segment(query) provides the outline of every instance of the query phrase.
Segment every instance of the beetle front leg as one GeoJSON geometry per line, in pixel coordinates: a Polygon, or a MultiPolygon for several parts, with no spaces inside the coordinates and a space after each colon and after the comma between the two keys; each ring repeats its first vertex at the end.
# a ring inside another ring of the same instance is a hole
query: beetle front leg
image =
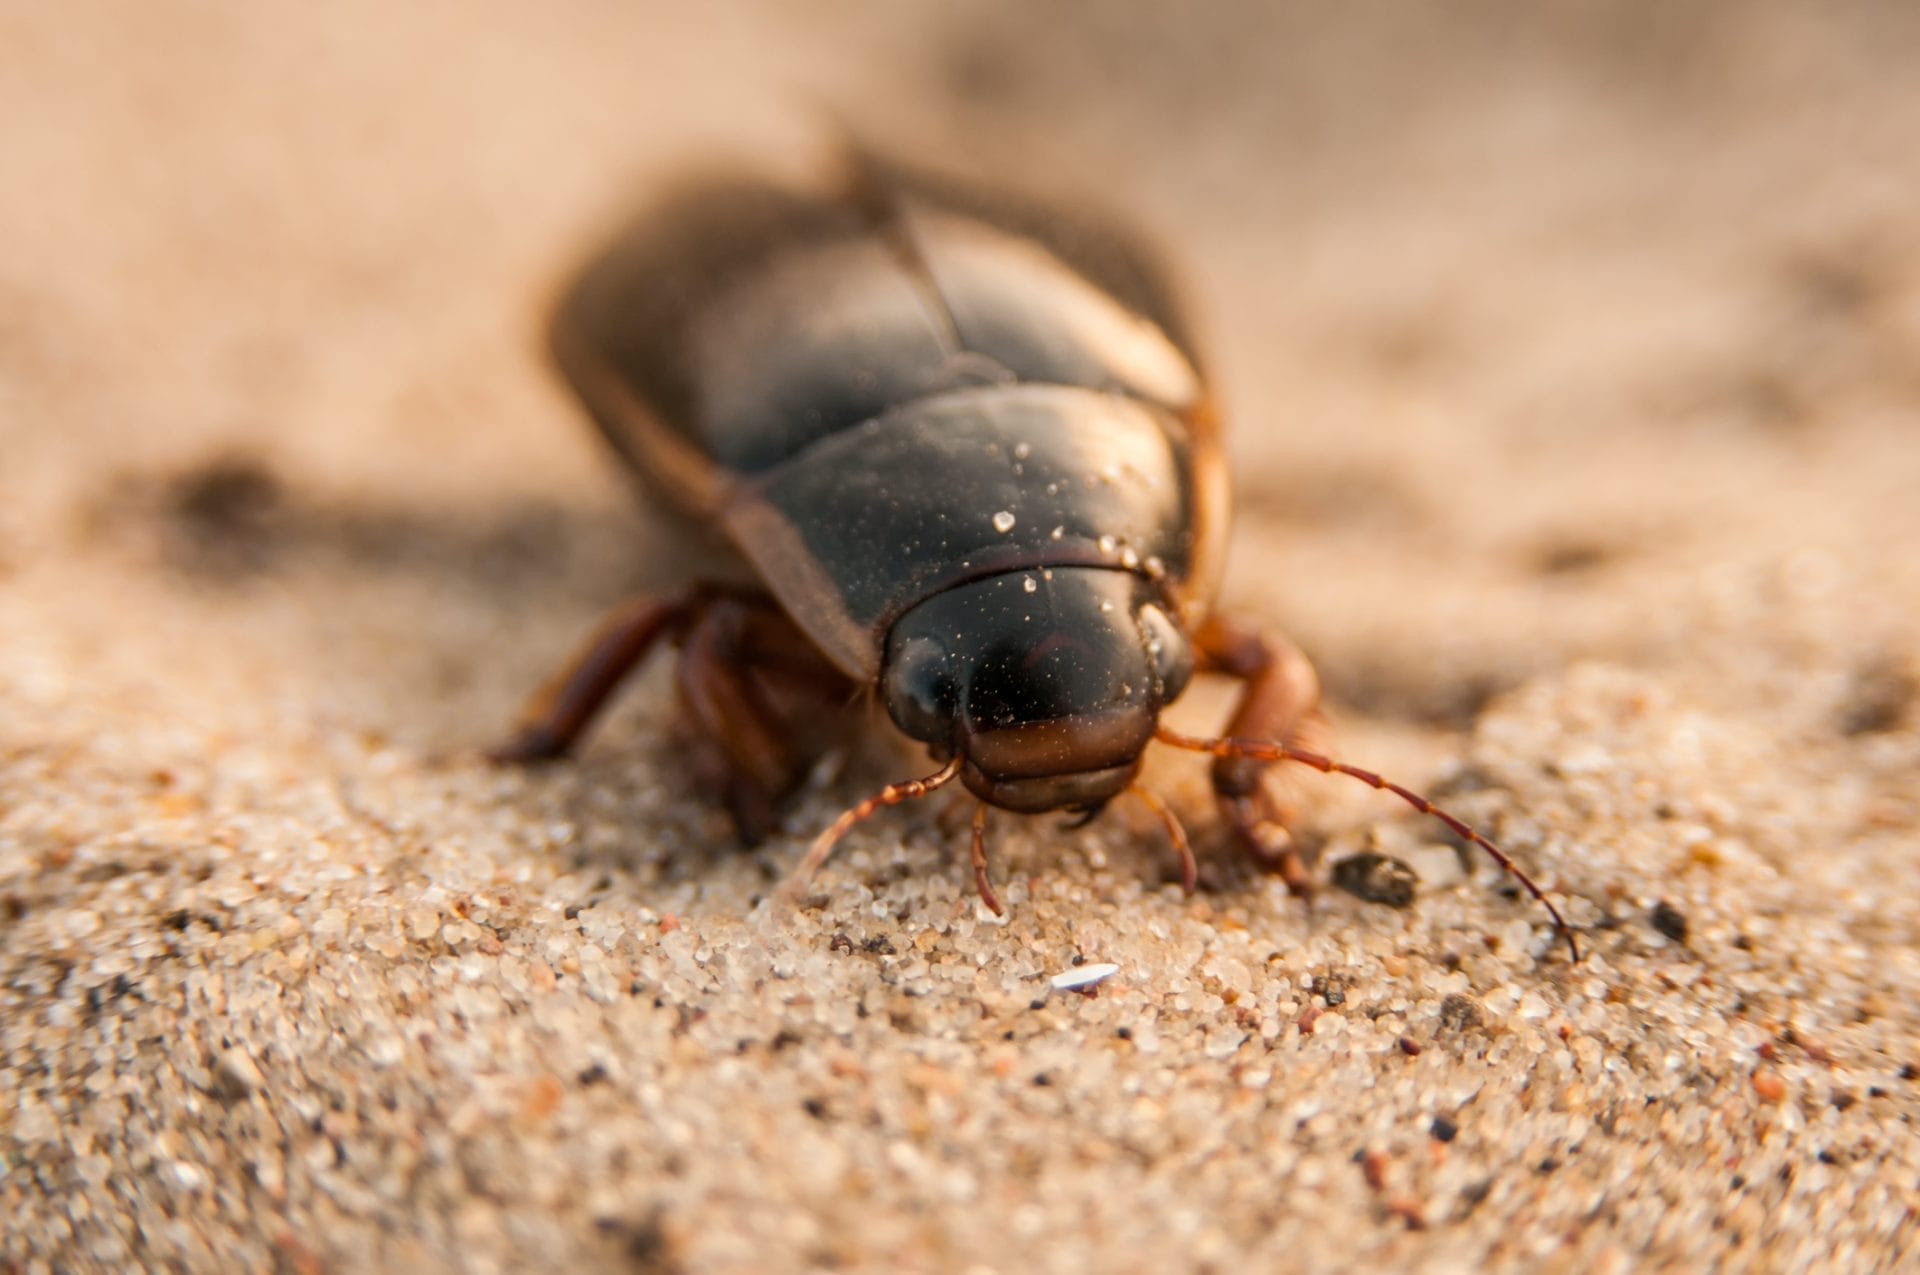
{"type": "MultiPolygon", "coordinates": [[[[1244,687],[1224,733],[1229,737],[1273,740],[1300,747],[1312,747],[1325,724],[1319,709],[1319,681],[1311,662],[1296,646],[1213,619],[1195,636],[1202,669],[1240,680],[1244,687]]],[[[1289,830],[1296,813],[1278,803],[1262,779],[1270,764],[1242,756],[1221,756],[1212,763],[1212,782],[1221,810],[1244,848],[1261,866],[1280,875],[1295,896],[1311,897],[1314,884],[1289,830]]]]}

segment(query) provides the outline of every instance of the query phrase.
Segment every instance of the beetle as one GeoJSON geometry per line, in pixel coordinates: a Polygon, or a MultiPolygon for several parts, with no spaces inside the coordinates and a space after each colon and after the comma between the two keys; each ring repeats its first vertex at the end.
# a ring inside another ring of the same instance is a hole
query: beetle
{"type": "Polygon", "coordinates": [[[759,841],[815,759],[799,725],[863,690],[878,694],[894,725],[940,763],[931,774],[891,785],[851,808],[815,839],[791,880],[790,892],[807,882],[850,828],[874,812],[958,782],[974,795],[971,862],[982,902],[1001,912],[984,853],[988,811],[1097,813],[1118,794],[1135,793],[1164,822],[1190,893],[1197,871],[1186,836],[1166,804],[1135,781],[1150,741],[1210,754],[1216,802],[1240,845],[1302,895],[1312,884],[1262,772],[1284,760],[1350,776],[1397,795],[1491,855],[1546,907],[1578,959],[1571,929],[1539,888],[1487,838],[1407,788],[1311,749],[1321,725],[1315,670],[1298,648],[1223,619],[1212,610],[1228,525],[1229,491],[1218,422],[1197,351],[1163,274],[1128,238],[1093,219],[857,153],[841,186],[814,192],[741,177],[695,184],[630,224],[567,287],[549,325],[552,354],[609,443],[644,490],[723,537],[756,584],[694,584],[675,597],[637,599],[611,615],[575,658],[532,697],[498,759],[535,762],[567,753],[627,672],[662,642],[678,644],[677,693],[743,839],[759,841]],[[1197,672],[1224,675],[1242,686],[1224,735],[1207,740],[1175,732],[1159,720],[1197,672]]]}

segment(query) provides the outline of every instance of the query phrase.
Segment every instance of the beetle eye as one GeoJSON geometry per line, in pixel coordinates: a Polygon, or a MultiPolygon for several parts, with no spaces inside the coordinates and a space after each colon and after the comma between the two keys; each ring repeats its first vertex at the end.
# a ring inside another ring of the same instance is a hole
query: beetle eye
{"type": "Polygon", "coordinates": [[[884,676],[883,694],[891,719],[905,734],[921,742],[944,745],[951,741],[957,709],[958,689],[948,651],[936,640],[926,637],[913,637],[893,645],[884,676]]]}
{"type": "Polygon", "coordinates": [[[1183,631],[1156,604],[1148,603],[1138,607],[1136,615],[1149,657],[1159,681],[1159,699],[1162,704],[1169,703],[1181,694],[1191,677],[1194,663],[1191,645],[1183,631]]]}

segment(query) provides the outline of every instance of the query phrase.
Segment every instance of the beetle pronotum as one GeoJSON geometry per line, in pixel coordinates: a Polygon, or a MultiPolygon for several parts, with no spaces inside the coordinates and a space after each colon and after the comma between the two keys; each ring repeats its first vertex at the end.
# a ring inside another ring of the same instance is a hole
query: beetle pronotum
{"type": "Polygon", "coordinates": [[[850,828],[868,815],[959,781],[976,797],[971,859],[982,900],[999,912],[983,845],[988,810],[1097,812],[1119,793],[1136,793],[1164,823],[1192,890],[1194,857],[1172,811],[1135,781],[1149,741],[1210,754],[1217,802],[1243,847],[1302,894],[1310,882],[1261,773],[1282,760],[1350,776],[1402,798],[1489,854],[1545,906],[1577,959],[1572,930],[1539,888],[1486,837],[1405,787],[1313,751],[1319,682],[1302,652],[1211,613],[1230,504],[1218,429],[1196,353],[1158,271],[1119,236],[1082,218],[858,157],[844,191],[810,195],[745,180],[695,187],[643,218],[590,263],[563,298],[551,328],[556,358],[616,451],[651,490],[722,535],[758,578],[754,588],[695,585],[678,597],[635,601],[614,614],[568,667],[531,700],[501,757],[529,761],[565,753],[627,672],[663,640],[679,644],[679,699],[702,733],[741,835],[757,841],[812,764],[794,721],[866,688],[879,693],[894,724],[941,762],[931,775],[891,785],[847,811],[815,840],[791,880],[804,884],[850,828]],[[1223,736],[1197,739],[1159,722],[1196,670],[1237,679],[1243,687],[1223,736]]]}

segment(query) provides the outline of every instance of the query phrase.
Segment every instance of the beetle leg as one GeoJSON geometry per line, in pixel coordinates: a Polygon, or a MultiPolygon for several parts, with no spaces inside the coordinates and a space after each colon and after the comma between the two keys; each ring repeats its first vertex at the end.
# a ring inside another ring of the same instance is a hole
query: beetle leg
{"type": "Polygon", "coordinates": [[[573,747],[625,677],[662,641],[677,641],[682,647],[678,681],[682,705],[716,747],[717,780],[744,841],[756,842],[772,829],[777,802],[802,780],[814,757],[804,730],[790,729],[766,692],[773,685],[793,699],[832,705],[845,699],[848,682],[767,598],[700,586],[677,598],[631,600],[607,618],[568,664],[534,694],[524,708],[512,738],[489,754],[501,762],[534,762],[562,756],[573,747]]]}
{"type": "Polygon", "coordinates": [[[682,632],[700,608],[698,594],[674,599],[634,598],[607,617],[570,661],[536,691],[523,707],[512,737],[489,753],[495,761],[523,763],[550,760],[568,753],[620,683],[659,642],[682,632]]]}
{"type": "Polygon", "coordinates": [[[970,853],[976,888],[981,899],[995,916],[1004,916],[1004,908],[990,878],[989,867],[985,851],[985,833],[991,807],[986,802],[979,802],[976,807],[972,821],[970,853]]]}
{"type": "Polygon", "coordinates": [[[1161,822],[1181,868],[1181,882],[1184,894],[1190,897],[1195,893],[1198,881],[1198,865],[1185,831],[1171,807],[1155,793],[1136,783],[1125,790],[1143,803],[1161,822]]]}
{"type": "Polygon", "coordinates": [[[772,681],[816,695],[842,695],[846,678],[826,665],[777,609],[764,599],[722,595],[709,598],[685,635],[677,673],[680,701],[718,753],[718,782],[743,842],[757,843],[775,828],[778,803],[803,781],[814,759],[796,724],[786,721],[767,693],[772,681]]]}
{"type": "MultiPolygon", "coordinates": [[[[1213,619],[1195,637],[1203,668],[1242,681],[1243,690],[1225,732],[1230,737],[1271,739],[1298,747],[1311,746],[1323,732],[1324,720],[1318,709],[1319,683],[1312,665],[1297,646],[1213,619]]],[[[1295,896],[1311,897],[1312,879],[1288,828],[1296,813],[1278,803],[1262,781],[1268,764],[1245,756],[1220,756],[1212,764],[1212,782],[1220,808],[1241,843],[1258,863],[1281,876],[1295,896]]]]}
{"type": "Polygon", "coordinates": [[[801,862],[790,875],[780,892],[789,904],[797,903],[812,879],[840,841],[855,826],[881,809],[921,798],[953,781],[961,771],[961,758],[956,754],[933,774],[892,784],[845,811],[815,838],[801,862]]]}

